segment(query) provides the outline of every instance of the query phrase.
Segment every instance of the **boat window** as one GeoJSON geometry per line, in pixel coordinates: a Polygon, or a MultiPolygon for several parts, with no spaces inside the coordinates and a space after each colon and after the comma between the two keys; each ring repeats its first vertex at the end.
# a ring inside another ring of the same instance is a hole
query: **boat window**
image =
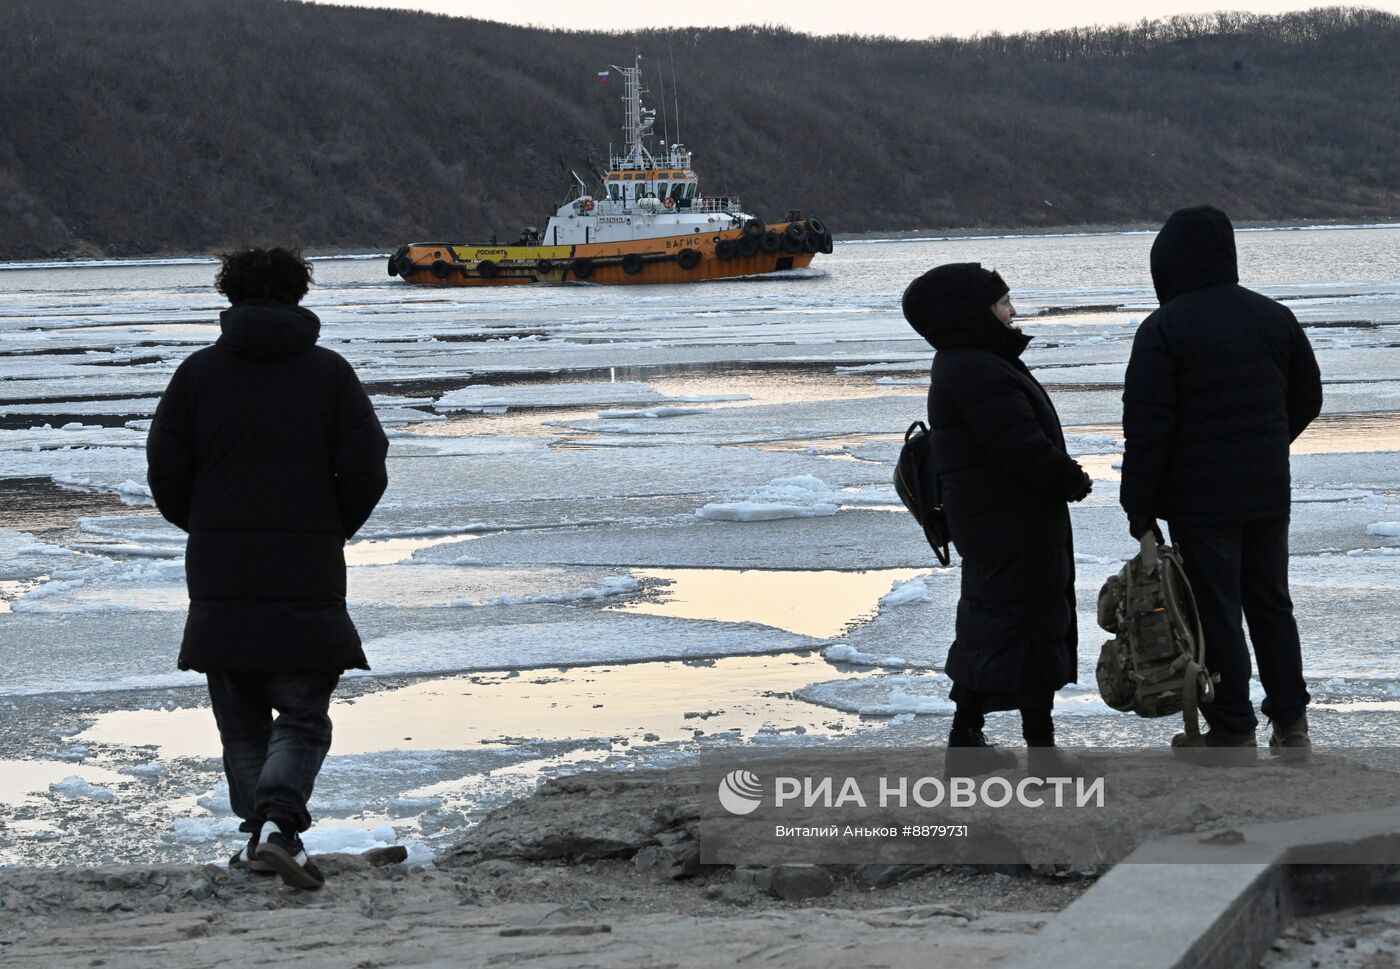
{"type": "Polygon", "coordinates": [[[678,182],[673,185],[670,193],[673,199],[680,200],[686,197],[686,191],[687,187],[685,183],[678,182]]]}
{"type": "Polygon", "coordinates": [[[657,184],[656,191],[657,197],[662,198],[666,196],[668,187],[666,182],[662,181],[657,184]]]}

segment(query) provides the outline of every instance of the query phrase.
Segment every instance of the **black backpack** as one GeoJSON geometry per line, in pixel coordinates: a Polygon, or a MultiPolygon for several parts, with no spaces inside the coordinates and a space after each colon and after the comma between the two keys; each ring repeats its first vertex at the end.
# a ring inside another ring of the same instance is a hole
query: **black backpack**
{"type": "Polygon", "coordinates": [[[906,431],[905,441],[896,464],[893,480],[895,489],[902,502],[919,523],[940,564],[945,567],[950,564],[949,544],[950,540],[946,516],[943,510],[941,488],[937,472],[933,465],[931,441],[926,424],[916,420],[906,431]]]}

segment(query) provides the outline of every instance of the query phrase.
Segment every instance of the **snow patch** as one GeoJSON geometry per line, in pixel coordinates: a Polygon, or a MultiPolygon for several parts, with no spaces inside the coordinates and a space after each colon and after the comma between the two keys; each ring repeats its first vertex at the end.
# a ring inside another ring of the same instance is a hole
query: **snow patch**
{"type": "Polygon", "coordinates": [[[102,802],[111,802],[116,800],[117,794],[112,789],[95,785],[78,776],[74,775],[53,783],[49,785],[49,790],[54,793],[69,798],[91,800],[102,802]]]}
{"type": "Polygon", "coordinates": [[[735,495],[731,500],[708,503],[696,512],[697,516],[706,519],[728,521],[764,521],[789,518],[834,516],[841,505],[882,505],[898,501],[893,492],[882,489],[845,491],[834,487],[810,474],[775,478],[766,485],[746,495],[735,495]]]}
{"type": "Polygon", "coordinates": [[[906,581],[896,581],[892,584],[891,591],[885,595],[879,600],[881,607],[893,607],[918,602],[932,602],[932,596],[923,578],[917,576],[906,581]]]}
{"type": "MultiPolygon", "coordinates": [[[[539,604],[568,604],[584,602],[596,602],[629,594],[642,588],[640,582],[632,576],[607,576],[602,578],[597,586],[571,592],[549,593],[521,596],[517,596],[504,592],[487,604],[508,605],[539,604]]],[[[453,605],[472,605],[460,600],[453,605]]]]}
{"type": "Polygon", "coordinates": [[[667,398],[645,383],[624,381],[599,383],[532,384],[503,387],[482,384],[449,391],[436,401],[434,408],[439,411],[479,412],[487,408],[507,408],[511,407],[542,408],[620,404],[659,404],[667,402],[667,398]]]}
{"type": "Polygon", "coordinates": [[[852,665],[880,667],[903,668],[910,665],[907,660],[899,657],[883,657],[861,651],[845,643],[835,643],[823,650],[823,657],[832,663],[844,663],[852,665]]]}

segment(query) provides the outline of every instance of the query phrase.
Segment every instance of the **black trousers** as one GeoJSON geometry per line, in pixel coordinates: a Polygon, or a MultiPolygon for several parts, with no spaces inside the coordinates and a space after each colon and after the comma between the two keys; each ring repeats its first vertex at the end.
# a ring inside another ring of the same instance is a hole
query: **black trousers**
{"type": "Polygon", "coordinates": [[[1217,523],[1169,522],[1171,538],[1180,551],[1197,602],[1205,640],[1206,665],[1212,674],[1220,674],[1214,702],[1202,710],[1209,724],[1233,732],[1249,732],[1259,724],[1249,697],[1251,662],[1241,621],[1243,612],[1265,696],[1261,711],[1278,724],[1290,724],[1302,715],[1310,698],[1305,686],[1299,637],[1288,587],[1288,516],[1257,521],[1217,523]]]}
{"type": "Polygon", "coordinates": [[[223,747],[223,758],[233,812],[244,820],[240,830],[251,833],[259,830],[265,821],[272,820],[284,828],[301,832],[312,826],[307,806],[315,781],[331,743],[332,727],[328,712],[330,698],[339,678],[339,672],[288,673],[207,673],[210,696],[223,747]]]}

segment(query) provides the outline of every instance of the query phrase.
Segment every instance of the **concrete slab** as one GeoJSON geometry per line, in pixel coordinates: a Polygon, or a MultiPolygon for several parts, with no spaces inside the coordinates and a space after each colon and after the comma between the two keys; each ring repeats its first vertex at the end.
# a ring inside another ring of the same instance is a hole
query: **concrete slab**
{"type": "Polygon", "coordinates": [[[1171,836],[1143,845],[1049,923],[1029,948],[1006,962],[1007,969],[1157,969],[1233,969],[1255,965],[1294,916],[1359,904],[1392,901],[1400,889],[1400,807],[1372,811],[1320,816],[1222,831],[1171,836]]]}

